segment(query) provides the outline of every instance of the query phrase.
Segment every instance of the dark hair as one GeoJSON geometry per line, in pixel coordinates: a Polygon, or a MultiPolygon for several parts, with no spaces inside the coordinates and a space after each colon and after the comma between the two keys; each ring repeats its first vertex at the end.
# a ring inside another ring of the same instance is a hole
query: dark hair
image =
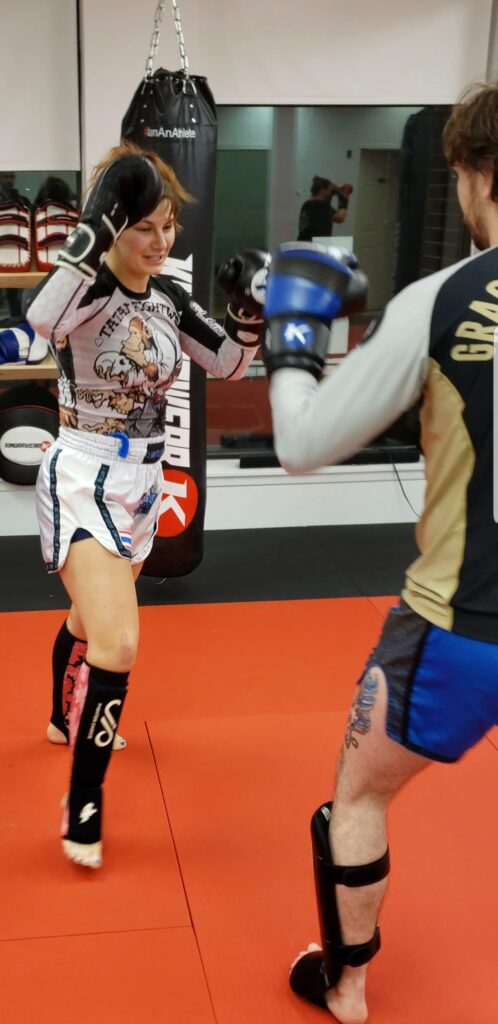
{"type": "Polygon", "coordinates": [[[498,182],[497,178],[498,160],[498,83],[487,84],[478,83],[467,88],[454,107],[444,128],[442,137],[444,152],[450,166],[459,165],[465,168],[480,171],[491,170],[493,174],[493,199],[498,198],[498,182]]]}
{"type": "Polygon", "coordinates": [[[69,204],[71,203],[71,190],[69,185],[62,179],[56,176],[48,176],[40,186],[34,203],[37,205],[47,201],[58,202],[69,204]]]}
{"type": "Polygon", "coordinates": [[[161,159],[154,151],[143,149],[134,143],[124,140],[120,145],[114,146],[96,166],[92,172],[87,192],[92,188],[101,172],[114,160],[122,156],[135,155],[144,157],[154,164],[160,173],[164,183],[164,189],[163,198],[169,200],[173,217],[176,225],[182,205],[186,202],[194,201],[192,197],[181,184],[172,168],[161,159]]]}
{"type": "Polygon", "coordinates": [[[312,182],[310,191],[313,196],[317,194],[321,191],[330,187],[332,183],[330,180],[323,177],[318,176],[314,176],[312,182]]]}

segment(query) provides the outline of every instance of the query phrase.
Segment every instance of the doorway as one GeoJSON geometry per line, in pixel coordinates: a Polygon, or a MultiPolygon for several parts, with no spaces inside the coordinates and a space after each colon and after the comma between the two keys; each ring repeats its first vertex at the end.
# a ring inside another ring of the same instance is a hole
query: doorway
{"type": "Polygon", "coordinates": [[[355,251],[360,262],[360,266],[369,279],[368,312],[374,314],[383,309],[393,292],[400,171],[400,150],[387,148],[376,149],[361,148],[360,155],[354,235],[355,251]]]}

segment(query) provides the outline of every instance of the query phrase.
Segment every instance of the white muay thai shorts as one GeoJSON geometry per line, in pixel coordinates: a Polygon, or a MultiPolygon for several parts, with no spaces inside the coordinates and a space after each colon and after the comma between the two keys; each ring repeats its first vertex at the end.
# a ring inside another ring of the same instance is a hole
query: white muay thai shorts
{"type": "Polygon", "coordinates": [[[163,486],[161,459],[165,446],[161,439],[130,439],[123,434],[108,436],[61,427],[58,439],[45,453],[39,471],[36,488],[36,505],[43,556],[48,572],[58,572],[64,564],[71,542],[91,536],[112,553],[130,560],[133,565],[144,561],[150,552],[157,529],[163,486]]]}

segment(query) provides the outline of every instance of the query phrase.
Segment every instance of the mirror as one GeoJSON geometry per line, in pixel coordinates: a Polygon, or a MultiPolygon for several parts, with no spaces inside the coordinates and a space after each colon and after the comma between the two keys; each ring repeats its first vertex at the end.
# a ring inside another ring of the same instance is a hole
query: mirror
{"type": "MultiPolygon", "coordinates": [[[[453,176],[446,163],[441,146],[441,132],[451,108],[447,106],[261,107],[218,107],[218,157],[213,254],[214,269],[240,249],[252,247],[273,250],[279,243],[297,239],[304,226],[313,228],[305,236],[354,250],[369,281],[368,305],[363,314],[333,323],[327,369],[332,370],[362,336],[370,320],[379,314],[391,296],[416,279],[459,260],[470,253],[470,239],[459,210],[453,176]]],[[[211,457],[233,457],[240,452],[271,448],[271,425],[264,368],[256,359],[246,380],[232,390],[215,381],[208,381],[208,444],[211,457]]],[[[223,319],[226,298],[213,280],[210,314],[223,319]]]]}

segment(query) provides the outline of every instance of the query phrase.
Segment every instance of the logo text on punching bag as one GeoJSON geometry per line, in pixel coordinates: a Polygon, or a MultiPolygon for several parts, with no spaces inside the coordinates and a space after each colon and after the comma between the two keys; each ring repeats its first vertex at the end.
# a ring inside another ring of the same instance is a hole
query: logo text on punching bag
{"type": "MultiPolygon", "coordinates": [[[[181,372],[174,385],[167,391],[165,448],[164,458],[171,467],[190,467],[191,458],[190,449],[191,434],[190,427],[190,358],[184,354],[181,372]]],[[[158,531],[159,536],[175,536],[187,529],[195,514],[198,503],[198,489],[194,478],[186,471],[166,467],[162,470],[164,479],[158,531]]]]}
{"type": "MultiPolygon", "coordinates": [[[[180,374],[173,385],[166,393],[165,432],[165,446],[164,461],[171,465],[163,467],[163,491],[159,516],[158,537],[172,537],[184,532],[193,520],[198,506],[199,492],[195,479],[186,471],[191,466],[191,400],[190,377],[191,365],[190,358],[184,353],[180,374]]],[[[193,254],[184,259],[169,257],[161,273],[175,280],[191,295],[193,278],[193,254]]]]}
{"type": "Polygon", "coordinates": [[[148,138],[158,138],[188,140],[196,138],[196,130],[189,128],[178,128],[176,127],[171,129],[162,127],[154,128],[147,126],[143,130],[144,136],[148,138]]]}
{"type": "Polygon", "coordinates": [[[184,354],[181,371],[173,386],[166,393],[166,407],[165,460],[174,466],[190,467],[190,371],[191,367],[190,358],[184,354]]]}
{"type": "Polygon", "coordinates": [[[165,467],[163,471],[163,490],[158,528],[158,537],[172,537],[178,535],[186,530],[194,518],[198,506],[199,494],[196,482],[190,474],[180,470],[176,470],[165,467]]]}
{"type": "MultiPolygon", "coordinates": [[[[166,392],[166,409],[165,460],[173,466],[190,467],[190,407],[191,403],[190,384],[190,371],[191,367],[190,358],[184,354],[181,371],[173,386],[166,392]]],[[[181,284],[185,291],[192,295],[193,259],[191,254],[186,259],[170,258],[163,269],[162,273],[181,284]]]]}

